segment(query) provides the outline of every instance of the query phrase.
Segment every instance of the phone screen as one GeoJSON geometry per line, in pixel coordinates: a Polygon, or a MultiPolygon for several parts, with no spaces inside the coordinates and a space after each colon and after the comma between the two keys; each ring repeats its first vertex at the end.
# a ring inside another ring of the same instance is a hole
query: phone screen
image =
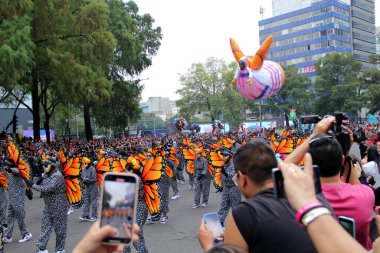
{"type": "Polygon", "coordinates": [[[102,195],[101,216],[100,227],[109,225],[118,230],[118,234],[114,237],[105,238],[104,242],[111,243],[119,243],[128,244],[131,240],[133,232],[132,230],[135,216],[137,196],[137,183],[136,176],[132,175],[115,173],[107,173],[104,177],[103,191],[102,195]]]}
{"type": "Polygon", "coordinates": [[[355,228],[355,220],[351,218],[343,216],[339,216],[339,222],[344,229],[354,238],[356,237],[355,228]]]}
{"type": "Polygon", "coordinates": [[[217,213],[215,212],[211,213],[204,214],[204,221],[207,226],[207,228],[211,230],[214,236],[214,238],[220,241],[223,240],[223,237],[221,236],[224,232],[221,222],[217,213]]]}

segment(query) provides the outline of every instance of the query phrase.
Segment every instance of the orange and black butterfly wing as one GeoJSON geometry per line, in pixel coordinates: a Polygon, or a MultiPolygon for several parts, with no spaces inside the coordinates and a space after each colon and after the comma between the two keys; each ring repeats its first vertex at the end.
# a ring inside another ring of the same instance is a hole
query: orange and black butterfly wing
{"type": "Polygon", "coordinates": [[[20,173],[21,177],[25,180],[29,180],[30,176],[30,168],[28,164],[20,157],[20,155],[19,151],[15,145],[12,141],[9,141],[8,144],[8,153],[12,160],[16,165],[20,173]]]}
{"type": "Polygon", "coordinates": [[[180,164],[180,162],[175,156],[171,154],[169,157],[169,161],[170,160],[174,162],[176,166],[179,166],[180,164]]]}
{"type": "Polygon", "coordinates": [[[213,173],[213,178],[212,176],[213,183],[215,187],[217,190],[218,191],[222,191],[223,187],[222,186],[222,168],[216,168],[213,173]]]}
{"type": "Polygon", "coordinates": [[[0,171],[0,186],[5,188],[6,190],[8,187],[8,180],[6,176],[2,173],[0,171]]]}
{"type": "Polygon", "coordinates": [[[277,141],[270,141],[269,143],[273,150],[274,151],[276,151],[279,145],[279,142],[277,141]]]}
{"type": "Polygon", "coordinates": [[[297,142],[296,147],[298,147],[304,143],[307,139],[308,138],[301,137],[297,139],[297,142]]]}
{"type": "Polygon", "coordinates": [[[192,149],[188,148],[184,148],[183,150],[182,148],[182,152],[185,160],[194,160],[196,158],[195,151],[192,149]]]}
{"type": "Polygon", "coordinates": [[[127,165],[135,171],[139,171],[141,167],[141,165],[139,161],[133,156],[132,155],[128,157],[127,160],[127,165]]]}
{"type": "Polygon", "coordinates": [[[96,166],[97,178],[98,184],[101,189],[103,185],[103,174],[106,172],[110,171],[110,167],[108,158],[106,157],[101,157],[96,166]]]}
{"type": "Polygon", "coordinates": [[[66,189],[66,193],[69,202],[73,207],[78,208],[82,205],[82,190],[80,184],[80,182],[78,178],[65,178],[66,189]]]}
{"type": "Polygon", "coordinates": [[[268,140],[273,141],[277,141],[277,137],[275,132],[273,131],[269,133],[268,140]]]}
{"type": "Polygon", "coordinates": [[[233,143],[231,139],[229,138],[225,138],[221,141],[223,142],[223,146],[228,149],[230,149],[232,147],[233,143]]]}
{"type": "Polygon", "coordinates": [[[212,176],[215,169],[215,167],[213,167],[209,162],[208,167],[208,173],[212,176]]]}
{"type": "Polygon", "coordinates": [[[162,174],[164,163],[162,156],[157,156],[155,157],[153,156],[149,158],[145,164],[141,174],[141,178],[144,184],[145,183],[152,183],[160,179],[162,174]]]}
{"type": "Polygon", "coordinates": [[[284,154],[289,154],[293,152],[295,148],[295,141],[292,139],[284,138],[279,144],[276,150],[275,149],[275,153],[284,154]]]}
{"type": "Polygon", "coordinates": [[[151,183],[153,184],[145,184],[143,185],[144,193],[144,199],[151,214],[151,215],[155,215],[159,212],[160,208],[160,197],[158,191],[158,187],[156,183],[151,183]]]}
{"type": "Polygon", "coordinates": [[[224,164],[225,163],[224,158],[220,151],[211,151],[207,157],[210,164],[214,167],[222,167],[224,164]]]}
{"type": "Polygon", "coordinates": [[[24,161],[20,156],[18,162],[17,166],[21,175],[24,180],[29,180],[30,178],[30,168],[29,164],[24,161]]]}
{"type": "Polygon", "coordinates": [[[59,157],[61,164],[65,164],[67,161],[67,160],[62,150],[60,150],[59,153],[59,157]]]}
{"type": "Polygon", "coordinates": [[[165,165],[164,168],[164,173],[170,178],[168,179],[172,179],[174,176],[173,170],[167,165],[165,165]]]}
{"type": "Polygon", "coordinates": [[[126,170],[127,161],[125,159],[121,158],[116,158],[112,161],[111,165],[112,171],[115,172],[125,172],[126,170]]]}
{"type": "Polygon", "coordinates": [[[70,204],[71,205],[75,207],[80,207],[82,203],[82,189],[80,185],[79,177],[81,170],[81,159],[78,157],[74,157],[69,160],[66,163],[62,171],[63,176],[64,175],[66,187],[66,193],[68,200],[70,204]]]}
{"type": "Polygon", "coordinates": [[[192,160],[187,160],[185,166],[185,171],[186,171],[188,175],[194,175],[195,171],[194,166],[194,161],[192,160]]]}
{"type": "Polygon", "coordinates": [[[289,137],[291,133],[291,131],[289,128],[285,130],[281,135],[281,139],[289,137]]]}

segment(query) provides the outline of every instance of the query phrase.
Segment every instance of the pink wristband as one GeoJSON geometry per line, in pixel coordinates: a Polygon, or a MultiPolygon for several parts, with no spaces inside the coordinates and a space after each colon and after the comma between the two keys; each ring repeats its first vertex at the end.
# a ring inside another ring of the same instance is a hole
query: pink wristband
{"type": "Polygon", "coordinates": [[[312,209],[323,206],[324,205],[320,202],[319,201],[315,202],[306,204],[299,209],[296,214],[295,218],[297,222],[301,224],[301,220],[305,213],[306,213],[312,209]]]}

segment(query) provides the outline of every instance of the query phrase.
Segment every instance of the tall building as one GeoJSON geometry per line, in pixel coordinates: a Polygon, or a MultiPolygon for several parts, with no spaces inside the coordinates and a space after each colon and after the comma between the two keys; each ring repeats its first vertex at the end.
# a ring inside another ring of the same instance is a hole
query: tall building
{"type": "Polygon", "coordinates": [[[376,27],[376,54],[380,54],[380,27],[376,27]]]}
{"type": "Polygon", "coordinates": [[[374,4],[372,0],[346,0],[342,1],[336,0],[273,0],[273,17],[265,20],[259,21],[260,31],[260,41],[262,41],[270,35],[274,37],[272,46],[266,58],[272,60],[284,65],[295,65],[299,70],[299,72],[311,77],[316,76],[315,67],[315,62],[329,52],[333,52],[354,53],[356,59],[362,62],[364,69],[369,68],[368,55],[375,52],[374,35],[372,41],[371,38],[372,25],[374,28],[374,21],[371,23],[374,8],[374,4]],[[372,5],[372,12],[368,11],[372,5]],[[362,28],[365,22],[366,28],[362,28]],[[367,14],[365,18],[362,15],[367,14]]]}
{"type": "Polygon", "coordinates": [[[369,63],[369,59],[368,56],[376,53],[376,42],[375,11],[375,7],[374,0],[351,0],[351,10],[352,28],[353,48],[353,52],[356,59],[361,62],[363,66],[363,70],[367,70],[373,68],[373,65],[369,63]]]}

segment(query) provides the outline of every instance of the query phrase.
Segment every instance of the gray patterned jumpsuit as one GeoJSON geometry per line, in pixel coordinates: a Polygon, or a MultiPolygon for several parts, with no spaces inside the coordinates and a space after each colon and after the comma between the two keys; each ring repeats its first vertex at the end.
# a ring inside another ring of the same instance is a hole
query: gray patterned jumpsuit
{"type": "MultiPolygon", "coordinates": [[[[143,231],[144,225],[147,219],[148,215],[148,208],[144,199],[144,194],[143,185],[140,179],[139,185],[138,200],[136,214],[136,222],[139,226],[140,228],[140,232],[138,235],[139,239],[138,242],[134,243],[133,244],[138,253],[148,253],[148,250],[145,244],[144,234],[143,231]]],[[[124,249],[124,253],[130,253],[131,251],[130,247],[126,246],[124,249]]]]}
{"type": "Polygon", "coordinates": [[[221,203],[219,212],[218,213],[222,224],[224,224],[226,218],[230,208],[234,207],[235,206],[240,203],[241,199],[241,194],[239,189],[234,183],[232,179],[236,173],[234,167],[233,163],[231,160],[230,162],[224,165],[223,164],[222,173],[222,187],[223,187],[221,203]]]}
{"type": "Polygon", "coordinates": [[[169,211],[169,196],[170,180],[168,176],[163,172],[161,177],[157,184],[158,184],[158,190],[160,195],[161,203],[160,214],[161,212],[163,216],[167,216],[167,215],[169,211]]]}
{"type": "Polygon", "coordinates": [[[90,212],[90,207],[91,209],[91,217],[96,217],[97,215],[97,203],[98,191],[97,178],[97,174],[94,166],[88,166],[82,173],[82,175],[83,181],[86,186],[84,193],[83,200],[84,198],[83,213],[83,217],[89,216],[90,212]]]}
{"type": "Polygon", "coordinates": [[[168,166],[172,169],[173,173],[173,178],[171,179],[169,179],[170,185],[172,187],[174,195],[179,193],[177,181],[177,166],[173,161],[169,160],[167,162],[168,166]]]}
{"type": "Polygon", "coordinates": [[[9,227],[7,231],[4,234],[5,237],[10,238],[12,237],[13,230],[16,219],[22,236],[29,232],[25,223],[25,210],[24,206],[25,200],[25,195],[26,185],[23,179],[20,174],[8,173],[7,178],[8,176],[8,195],[9,199],[8,208],[8,212],[7,223],[9,227]]]}
{"type": "Polygon", "coordinates": [[[198,158],[200,159],[195,159],[194,162],[195,187],[195,191],[194,202],[195,206],[200,204],[201,195],[203,195],[202,203],[207,204],[208,204],[209,193],[210,191],[211,177],[208,172],[208,165],[207,160],[203,157],[198,158]]]}
{"type": "Polygon", "coordinates": [[[36,248],[42,251],[46,250],[50,234],[51,234],[53,229],[56,235],[56,241],[55,252],[62,251],[64,250],[67,231],[67,212],[69,208],[69,204],[66,193],[66,188],[64,178],[60,171],[58,169],[51,172],[45,177],[40,185],[33,184],[32,189],[37,191],[41,191],[44,201],[45,205],[42,216],[41,233],[39,238],[36,243],[36,248]]]}

